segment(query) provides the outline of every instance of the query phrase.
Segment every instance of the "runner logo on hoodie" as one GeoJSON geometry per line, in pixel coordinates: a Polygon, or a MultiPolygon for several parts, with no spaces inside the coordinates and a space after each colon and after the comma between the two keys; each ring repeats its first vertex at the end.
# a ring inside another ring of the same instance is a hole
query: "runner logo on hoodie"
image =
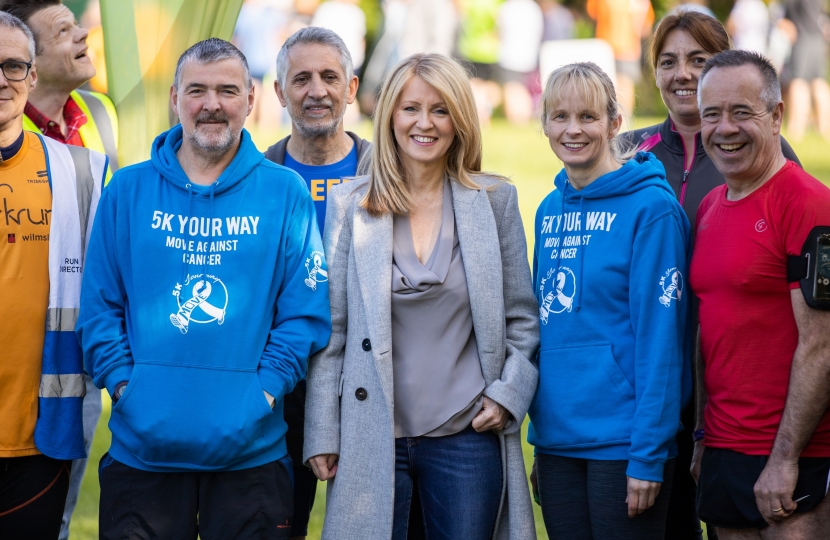
{"type": "Polygon", "coordinates": [[[206,324],[215,321],[220,325],[224,323],[228,302],[228,292],[223,282],[218,277],[208,274],[198,274],[196,275],[188,275],[184,285],[177,283],[172,293],[176,297],[178,305],[178,311],[170,316],[171,323],[180,330],[181,334],[187,334],[190,323],[206,324]]]}
{"type": "Polygon", "coordinates": [[[667,270],[665,274],[661,277],[660,282],[663,292],[659,299],[660,303],[669,309],[672,300],[680,301],[684,286],[684,282],[682,274],[675,266],[667,270]]]}
{"type": "Polygon", "coordinates": [[[317,251],[312,251],[308,258],[305,260],[305,265],[308,276],[303,282],[315,292],[318,285],[316,284],[326,282],[328,278],[326,270],[322,268],[324,260],[324,253],[317,251]]]}
{"type": "Polygon", "coordinates": [[[575,276],[570,268],[562,266],[558,268],[550,268],[545,277],[541,279],[539,288],[542,295],[542,300],[540,308],[540,318],[543,324],[547,324],[550,313],[556,314],[572,310],[573,299],[576,291],[576,281],[575,276]],[[546,289],[550,290],[545,294],[546,289]]]}

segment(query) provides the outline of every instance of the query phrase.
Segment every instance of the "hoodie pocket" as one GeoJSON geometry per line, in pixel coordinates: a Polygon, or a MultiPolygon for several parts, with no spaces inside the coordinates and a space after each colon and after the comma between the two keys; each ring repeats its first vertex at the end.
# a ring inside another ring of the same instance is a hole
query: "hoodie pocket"
{"type": "Polygon", "coordinates": [[[264,395],[256,373],[252,371],[239,371],[156,364],[136,364],[125,394],[113,409],[113,436],[138,459],[151,466],[210,470],[228,467],[245,460],[267,449],[263,434],[263,426],[272,412],[264,395]]]}
{"type": "Polygon", "coordinates": [[[545,438],[555,447],[601,446],[627,441],[630,437],[630,426],[635,407],[635,393],[614,359],[610,344],[591,344],[564,348],[547,349],[540,351],[540,383],[536,409],[546,411],[548,432],[545,438]]]}

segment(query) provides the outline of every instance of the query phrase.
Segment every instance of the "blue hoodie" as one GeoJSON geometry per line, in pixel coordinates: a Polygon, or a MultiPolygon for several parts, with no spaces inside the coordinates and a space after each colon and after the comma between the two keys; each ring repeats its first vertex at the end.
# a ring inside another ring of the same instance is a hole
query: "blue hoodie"
{"type": "Polygon", "coordinates": [[[652,154],[640,153],[619,169],[600,177],[582,190],[574,190],[564,169],[556,176],[554,189],[541,204],[535,219],[534,284],[540,307],[540,382],[529,412],[531,422],[527,439],[541,453],[596,460],[628,460],[627,476],[643,480],[661,482],[665,462],[676,455],[675,434],[681,429],[680,410],[691,394],[691,373],[687,319],[690,292],[687,277],[690,236],[689,222],[666,180],[663,166],[652,154]]]}
{"type": "Polygon", "coordinates": [[[250,468],[283,458],[286,454],[282,399],[305,375],[308,357],[326,345],[331,329],[326,267],[312,199],[299,175],[264,159],[244,130],[238,154],[212,186],[190,184],[175,155],[182,143],[182,126],[177,126],[155,139],[151,161],[119,170],[102,194],[87,253],[77,331],[84,353],[85,368],[97,386],[112,392],[120,381],[130,382],[113,408],[109,426],[112,433],[111,457],[120,462],[144,471],[220,471],[250,468]],[[273,411],[263,391],[276,398],[273,411]]]}

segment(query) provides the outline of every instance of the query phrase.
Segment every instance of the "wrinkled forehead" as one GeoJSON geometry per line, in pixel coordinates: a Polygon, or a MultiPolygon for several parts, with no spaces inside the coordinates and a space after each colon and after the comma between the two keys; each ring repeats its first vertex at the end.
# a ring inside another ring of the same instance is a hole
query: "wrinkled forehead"
{"type": "Polygon", "coordinates": [[[338,50],[334,47],[326,44],[316,43],[302,43],[292,46],[288,52],[288,75],[291,76],[295,74],[304,72],[317,73],[328,71],[333,71],[345,77],[345,75],[342,63],[342,59],[338,50]]]}
{"type": "Polygon", "coordinates": [[[717,67],[710,70],[699,82],[699,102],[701,110],[707,107],[726,107],[745,106],[753,108],[766,107],[763,98],[764,86],[761,74],[752,66],[746,65],[737,67],[717,67]]]}
{"type": "Polygon", "coordinates": [[[179,90],[195,85],[212,88],[217,87],[237,86],[241,89],[247,88],[245,73],[242,63],[237,58],[225,58],[220,60],[204,62],[194,59],[186,60],[181,67],[179,90]]]}
{"type": "Polygon", "coordinates": [[[0,62],[15,60],[29,62],[33,60],[30,56],[28,38],[23,31],[17,28],[8,28],[4,26],[0,26],[0,62]]]}
{"type": "Polygon", "coordinates": [[[33,13],[29,19],[29,25],[33,32],[39,31],[47,31],[57,30],[61,25],[68,24],[74,24],[75,20],[75,16],[69,8],[62,4],[58,4],[45,7],[33,13]]]}

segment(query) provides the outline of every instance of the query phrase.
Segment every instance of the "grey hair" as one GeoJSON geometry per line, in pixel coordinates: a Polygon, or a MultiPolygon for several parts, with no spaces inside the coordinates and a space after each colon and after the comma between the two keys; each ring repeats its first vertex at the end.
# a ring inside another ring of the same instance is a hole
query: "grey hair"
{"type": "Polygon", "coordinates": [[[249,67],[245,56],[239,49],[229,42],[218,38],[210,38],[199,42],[190,47],[179,57],[175,73],[173,85],[178,88],[181,78],[181,72],[185,64],[192,61],[203,65],[227,59],[234,59],[238,60],[244,69],[244,73],[246,88],[248,91],[253,85],[249,67]]]}
{"type": "Polygon", "coordinates": [[[284,42],[277,56],[276,63],[277,81],[280,87],[284,91],[289,68],[288,56],[291,48],[297,45],[310,44],[319,44],[328,46],[333,48],[339,53],[341,66],[345,74],[347,83],[352,79],[354,72],[352,59],[347,47],[341,37],[333,31],[323,27],[306,27],[296,32],[284,42]]]}
{"type": "Polygon", "coordinates": [[[765,104],[768,112],[772,111],[782,99],[781,87],[775,68],[767,58],[756,52],[743,50],[726,50],[711,57],[707,60],[700,74],[698,86],[698,105],[700,109],[700,88],[706,75],[713,69],[718,68],[740,67],[746,65],[753,66],[761,76],[763,87],[760,93],[760,97],[765,104]]]}
{"type": "Polygon", "coordinates": [[[26,35],[28,43],[28,49],[30,56],[29,62],[34,62],[36,54],[36,42],[33,34],[29,27],[19,18],[6,12],[0,12],[0,27],[11,29],[19,29],[26,35]]]}

